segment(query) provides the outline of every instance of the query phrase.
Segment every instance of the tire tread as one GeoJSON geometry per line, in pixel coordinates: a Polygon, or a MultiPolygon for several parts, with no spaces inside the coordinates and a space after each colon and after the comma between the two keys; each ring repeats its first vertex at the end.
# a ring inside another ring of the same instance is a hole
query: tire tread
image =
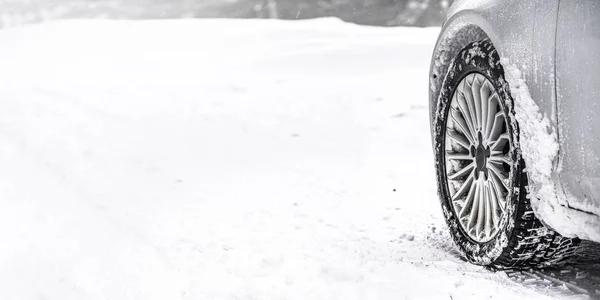
{"type": "Polygon", "coordinates": [[[497,268],[541,268],[549,266],[558,266],[570,262],[577,257],[578,250],[581,243],[581,239],[563,237],[558,233],[544,225],[535,215],[530,204],[530,200],[526,195],[527,180],[526,173],[523,173],[521,177],[521,198],[517,212],[517,217],[514,232],[505,251],[492,265],[497,268]]]}

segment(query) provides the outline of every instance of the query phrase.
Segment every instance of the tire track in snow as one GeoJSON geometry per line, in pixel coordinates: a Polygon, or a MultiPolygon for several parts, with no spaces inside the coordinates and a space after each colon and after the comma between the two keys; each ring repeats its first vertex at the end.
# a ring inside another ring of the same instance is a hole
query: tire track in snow
{"type": "Polygon", "coordinates": [[[541,269],[537,270],[533,269],[519,270],[506,270],[505,272],[510,279],[522,285],[536,289],[550,290],[556,293],[571,293],[575,296],[582,296],[585,298],[600,300],[600,252],[598,251],[600,244],[583,241],[578,253],[578,261],[574,264],[561,267],[549,268],[541,269]]]}
{"type": "Polygon", "coordinates": [[[589,297],[589,299],[600,299],[600,270],[597,265],[591,267],[574,265],[556,269],[526,270],[516,270],[504,271],[510,279],[522,285],[535,289],[546,290],[553,293],[562,293],[569,292],[575,295],[581,295],[589,297]]]}

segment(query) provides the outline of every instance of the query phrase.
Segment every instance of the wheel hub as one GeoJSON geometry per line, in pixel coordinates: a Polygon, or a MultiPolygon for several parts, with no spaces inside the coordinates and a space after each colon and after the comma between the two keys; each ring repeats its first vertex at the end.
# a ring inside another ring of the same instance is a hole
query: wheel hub
{"type": "Polygon", "coordinates": [[[476,180],[482,175],[484,180],[487,180],[488,174],[488,170],[486,166],[488,159],[490,156],[490,149],[488,146],[484,146],[482,139],[481,132],[478,132],[478,139],[479,143],[475,150],[471,152],[474,157],[476,165],[475,178],[476,180]]]}

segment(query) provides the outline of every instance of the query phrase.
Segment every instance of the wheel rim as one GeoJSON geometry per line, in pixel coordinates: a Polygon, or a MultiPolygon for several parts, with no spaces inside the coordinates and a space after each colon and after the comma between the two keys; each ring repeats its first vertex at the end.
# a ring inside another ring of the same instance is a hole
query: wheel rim
{"type": "Polygon", "coordinates": [[[507,128],[507,121],[498,95],[492,83],[483,75],[479,73],[471,73],[462,79],[455,90],[451,101],[446,125],[445,148],[446,178],[452,206],[460,225],[465,233],[476,242],[483,243],[489,241],[495,237],[501,227],[501,222],[505,213],[511,175],[511,159],[512,147],[507,128]]]}

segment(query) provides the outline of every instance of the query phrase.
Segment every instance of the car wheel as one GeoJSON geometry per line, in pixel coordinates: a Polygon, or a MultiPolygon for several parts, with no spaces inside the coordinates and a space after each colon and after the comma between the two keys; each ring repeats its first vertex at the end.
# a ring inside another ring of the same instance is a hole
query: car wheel
{"type": "Polygon", "coordinates": [[[473,263],[501,268],[520,267],[536,267],[561,264],[574,257],[580,240],[563,237],[545,226],[534,215],[526,192],[527,176],[518,143],[519,135],[509,88],[504,79],[504,73],[499,56],[489,39],[470,44],[461,50],[451,64],[444,81],[438,102],[434,126],[435,134],[435,149],[438,189],[444,215],[452,237],[467,260],[473,263]]]}

